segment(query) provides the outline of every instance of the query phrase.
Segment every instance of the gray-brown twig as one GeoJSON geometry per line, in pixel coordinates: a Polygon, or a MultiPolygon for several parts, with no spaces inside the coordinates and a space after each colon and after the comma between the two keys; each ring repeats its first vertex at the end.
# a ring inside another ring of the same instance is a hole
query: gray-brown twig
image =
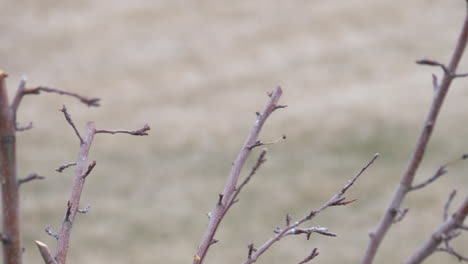
{"type": "Polygon", "coordinates": [[[383,239],[390,228],[406,195],[411,189],[416,172],[423,158],[440,110],[453,79],[456,74],[457,68],[465,49],[468,38],[468,12],[465,16],[464,24],[448,66],[444,66],[436,61],[428,60],[422,60],[417,63],[441,67],[444,71],[443,77],[441,83],[437,85],[437,90],[433,98],[432,104],[426,118],[415,148],[406,169],[401,178],[400,183],[395,192],[388,207],[386,209],[383,216],[375,230],[369,234],[370,240],[367,249],[360,264],[371,264],[383,239]]]}
{"type": "MultiPolygon", "coordinates": [[[[255,263],[260,256],[266,251],[274,244],[279,241],[284,237],[291,234],[295,233],[294,229],[300,225],[305,222],[310,220],[318,214],[327,208],[336,205],[344,200],[343,196],[345,193],[354,183],[371,164],[378,158],[379,154],[377,152],[370,161],[339,191],[334,195],[325,203],[317,209],[311,211],[310,213],[299,220],[286,226],[284,229],[276,229],[276,235],[271,238],[262,245],[263,246],[258,247],[255,253],[251,255],[252,256],[245,261],[244,260],[244,264],[248,264],[255,263]]],[[[335,234],[333,234],[322,228],[322,234],[331,236],[335,234]]]]}
{"type": "MultiPolygon", "coordinates": [[[[79,139],[80,143],[80,145],[84,143],[83,139],[80,134],[73,121],[70,115],[67,110],[66,106],[64,105],[63,105],[61,110],[60,110],[64,115],[65,118],[69,124],[73,129],[76,135],[79,139]]],[[[94,135],[94,132],[93,133],[94,135]]]]}
{"type": "Polygon", "coordinates": [[[277,86],[270,95],[269,93],[270,100],[262,112],[258,114],[255,124],[246,139],[233,165],[222,195],[223,195],[221,203],[217,202],[216,206],[210,214],[210,221],[207,229],[198,248],[194,257],[193,264],[199,264],[203,263],[212,241],[219,225],[230,207],[230,204],[234,195],[239,177],[242,169],[252,149],[250,146],[252,146],[257,142],[258,136],[265,122],[272,112],[279,108],[285,107],[277,104],[282,94],[282,89],[277,86]]]}
{"type": "Polygon", "coordinates": [[[304,264],[310,261],[315,258],[315,257],[319,255],[319,253],[317,249],[318,248],[314,248],[311,253],[312,254],[310,254],[304,259],[297,264],[304,264]]]}
{"type": "Polygon", "coordinates": [[[33,173],[24,178],[18,180],[18,184],[20,185],[33,180],[41,180],[46,178],[43,176],[41,176],[35,173],[33,173]]]}
{"type": "MultiPolygon", "coordinates": [[[[457,257],[460,261],[467,259],[457,252],[449,245],[448,241],[457,236],[456,230],[461,228],[466,217],[468,213],[468,197],[466,197],[464,201],[458,209],[453,213],[451,217],[447,218],[441,226],[433,233],[430,236],[418,250],[410,257],[406,260],[405,264],[417,264],[423,261],[437,250],[446,252],[457,257]],[[437,248],[443,241],[447,247],[444,248],[437,248]]],[[[453,198],[453,192],[452,192],[446,204],[449,205],[453,198]]],[[[445,208],[450,207],[446,205],[445,208]]]]}
{"type": "Polygon", "coordinates": [[[78,163],[74,162],[69,162],[71,163],[64,164],[59,167],[56,169],[55,169],[56,171],[61,173],[62,172],[66,169],[72,166],[74,166],[78,163]]]}
{"type": "Polygon", "coordinates": [[[78,99],[83,103],[90,107],[96,107],[100,106],[99,101],[100,103],[100,98],[90,98],[80,95],[76,93],[64,91],[59,89],[41,86],[38,86],[40,87],[25,89],[23,92],[21,96],[35,94],[40,94],[40,92],[53,93],[70,96],[78,99]]]}
{"type": "Polygon", "coordinates": [[[148,124],[145,124],[143,128],[136,130],[132,131],[124,130],[96,130],[96,134],[101,133],[114,134],[123,133],[132,135],[141,136],[148,135],[147,131],[151,130],[148,124]]]}
{"type": "MultiPolygon", "coordinates": [[[[70,197],[67,203],[67,207],[64,219],[60,231],[57,235],[58,242],[55,260],[61,264],[65,264],[68,251],[71,232],[74,221],[77,213],[86,213],[89,209],[89,207],[82,209],[79,208],[80,199],[84,186],[87,177],[96,165],[95,161],[89,165],[87,164],[90,148],[94,138],[94,136],[97,132],[94,122],[88,122],[87,124],[85,136],[82,138],[75,126],[73,121],[67,111],[64,105],[61,111],[62,111],[67,121],[73,128],[80,141],[80,149],[78,158],[75,164],[71,163],[60,167],[57,171],[61,171],[67,167],[74,165],[76,165],[74,183],[70,197]]],[[[149,126],[145,126],[145,128],[136,131],[144,131],[149,130],[149,126]]]]}

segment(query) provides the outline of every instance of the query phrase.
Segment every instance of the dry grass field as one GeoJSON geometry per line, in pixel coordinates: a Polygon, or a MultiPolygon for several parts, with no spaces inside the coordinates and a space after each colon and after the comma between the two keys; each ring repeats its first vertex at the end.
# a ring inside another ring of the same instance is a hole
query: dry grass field
{"type": "MultiPolygon", "coordinates": [[[[414,60],[427,57],[446,62],[450,56],[464,16],[464,1],[404,0],[390,1],[353,0],[347,1],[177,1],[162,0],[150,1],[25,1],[0,1],[0,67],[11,75],[8,80],[11,97],[22,74],[27,74],[30,86],[45,85],[102,98],[102,108],[88,108],[72,99],[54,95],[30,96],[24,100],[19,113],[20,122],[34,121],[34,129],[17,135],[20,175],[36,172],[48,179],[22,186],[22,220],[26,263],[42,262],[33,241],[39,239],[54,247],[56,242],[42,231],[47,224],[57,231],[61,222],[71,186],[73,169],[61,175],[53,171],[57,166],[76,159],[79,143],[58,109],[65,103],[79,127],[84,128],[86,121],[95,120],[98,128],[113,129],[120,128],[137,129],[147,122],[152,128],[150,137],[131,137],[124,135],[96,135],[90,159],[99,163],[85,185],[82,203],[91,205],[90,213],[78,217],[72,235],[69,263],[190,263],[208,222],[206,214],[213,206],[229,172],[231,164],[255,119],[255,113],[267,103],[266,92],[279,85],[285,90],[281,103],[290,106],[273,114],[260,136],[264,140],[273,140],[285,133],[287,140],[269,147],[268,160],[243,193],[240,201],[228,215],[217,236],[221,242],[212,247],[206,263],[239,263],[245,259],[249,242],[258,245],[270,237],[275,226],[283,224],[286,212],[298,218],[327,200],[378,151],[382,155],[350,191],[347,197],[359,200],[350,206],[330,209],[308,224],[328,227],[339,237],[290,237],[273,247],[259,263],[297,263],[316,246],[321,253],[314,263],[358,263],[367,245],[369,231],[375,227],[406,165],[432,96],[431,73],[439,70],[415,65],[414,60]]],[[[435,184],[409,195],[403,206],[411,208],[404,221],[394,226],[383,243],[376,263],[399,263],[415,250],[442,221],[442,207],[451,190],[458,188],[457,206],[468,190],[467,163],[459,163],[435,184]]],[[[468,151],[468,80],[457,80],[449,93],[417,180],[421,181],[433,174],[439,165],[468,151]]],[[[426,263],[458,263],[455,258],[438,252],[426,263]]],[[[468,239],[466,234],[453,245],[466,252],[468,239]]],[[[468,71],[468,63],[462,59],[461,71],[468,71]]]]}

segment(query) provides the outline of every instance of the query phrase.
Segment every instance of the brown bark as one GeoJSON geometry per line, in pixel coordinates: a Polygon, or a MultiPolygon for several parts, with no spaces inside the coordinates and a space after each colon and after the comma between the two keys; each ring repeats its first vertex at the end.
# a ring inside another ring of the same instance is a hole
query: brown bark
{"type": "Polygon", "coordinates": [[[14,114],[9,105],[5,80],[7,74],[0,71],[0,140],[1,144],[0,151],[0,171],[2,194],[2,219],[3,225],[2,230],[3,252],[3,263],[8,264],[22,264],[22,250],[20,238],[19,215],[19,191],[16,170],[16,156],[14,114]]]}

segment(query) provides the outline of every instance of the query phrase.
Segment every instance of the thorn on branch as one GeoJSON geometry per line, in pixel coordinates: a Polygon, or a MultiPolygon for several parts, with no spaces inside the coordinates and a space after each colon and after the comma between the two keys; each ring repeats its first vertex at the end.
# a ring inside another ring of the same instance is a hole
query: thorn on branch
{"type": "Polygon", "coordinates": [[[71,125],[75,133],[79,139],[80,140],[80,144],[81,146],[84,142],[83,139],[80,134],[72,120],[71,117],[67,111],[67,109],[65,105],[63,105],[61,110],[59,111],[63,112],[64,116],[69,124],[71,125]]]}
{"type": "Polygon", "coordinates": [[[148,135],[147,131],[148,131],[151,129],[149,125],[147,124],[145,124],[143,128],[134,131],[122,130],[96,130],[95,132],[96,134],[101,133],[113,134],[122,133],[138,136],[141,136],[148,135]]]}
{"type": "Polygon", "coordinates": [[[220,241],[216,239],[212,239],[210,242],[210,245],[214,244],[220,241]]]}
{"type": "Polygon", "coordinates": [[[304,259],[297,264],[304,264],[310,261],[319,255],[319,253],[317,249],[318,248],[314,248],[311,253],[312,254],[310,254],[304,259]]]}
{"type": "Polygon", "coordinates": [[[60,173],[64,171],[66,169],[72,166],[78,165],[77,164],[76,162],[73,162],[69,163],[62,165],[56,169],[54,170],[60,173]]]}
{"type": "Polygon", "coordinates": [[[18,184],[20,185],[28,182],[34,180],[41,180],[46,178],[43,176],[41,176],[35,173],[33,173],[24,178],[18,180],[18,184]]]}
{"type": "Polygon", "coordinates": [[[96,161],[93,161],[88,167],[88,168],[85,173],[80,177],[85,178],[90,174],[90,173],[96,165],[96,161]]]}
{"type": "Polygon", "coordinates": [[[55,238],[55,239],[59,239],[59,234],[53,231],[51,227],[50,226],[46,226],[45,231],[47,234],[55,238]]]}

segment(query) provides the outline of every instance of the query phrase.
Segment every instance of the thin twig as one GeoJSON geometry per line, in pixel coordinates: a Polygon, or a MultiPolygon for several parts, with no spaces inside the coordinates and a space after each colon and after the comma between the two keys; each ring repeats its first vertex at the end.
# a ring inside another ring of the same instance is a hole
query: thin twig
{"type": "MultiPolygon", "coordinates": [[[[250,146],[257,142],[258,136],[265,122],[272,112],[276,110],[278,106],[278,101],[282,94],[282,89],[278,87],[269,95],[270,100],[261,113],[257,115],[257,118],[255,123],[243,145],[235,161],[232,166],[232,168],[223,192],[223,205],[229,205],[236,188],[241,171],[251,151],[250,146]]],[[[193,264],[201,264],[204,260],[218,227],[227,212],[226,206],[216,206],[212,212],[209,224],[195,255],[198,256],[199,260],[194,259],[193,264]]]]}
{"type": "Polygon", "coordinates": [[[410,190],[408,191],[412,191],[420,189],[424,187],[425,187],[439,178],[448,172],[448,167],[458,162],[465,160],[467,157],[466,153],[465,155],[464,153],[461,157],[457,158],[446,163],[440,166],[434,175],[429,178],[425,181],[419,184],[411,186],[410,190]]]}
{"type": "Polygon", "coordinates": [[[132,135],[141,136],[148,135],[147,131],[151,130],[148,124],[145,124],[143,128],[134,131],[122,130],[96,130],[95,134],[103,133],[114,134],[123,133],[132,135]]]}
{"type": "Polygon", "coordinates": [[[80,146],[80,150],[75,172],[75,178],[70,197],[67,204],[67,209],[65,215],[59,234],[56,256],[56,258],[61,264],[65,264],[69,246],[69,242],[73,224],[77,213],[78,213],[81,194],[83,189],[86,178],[82,176],[87,174],[86,173],[87,162],[91,145],[93,141],[95,129],[95,125],[94,122],[88,122],[85,137],[82,142],[83,142],[80,146]]]}
{"type": "Polygon", "coordinates": [[[59,111],[63,112],[64,116],[65,117],[67,121],[73,129],[75,133],[79,139],[80,140],[80,144],[81,146],[84,142],[82,137],[81,136],[69,114],[65,105],[63,105],[62,109],[59,111]]]}
{"type": "Polygon", "coordinates": [[[311,253],[312,254],[310,254],[304,259],[297,264],[304,264],[310,261],[315,258],[315,257],[319,255],[319,253],[317,249],[318,248],[314,248],[311,253]]]}
{"type": "Polygon", "coordinates": [[[24,178],[18,180],[18,184],[20,185],[33,180],[41,180],[46,178],[43,176],[41,176],[35,173],[33,173],[24,178]]]}
{"type": "Polygon", "coordinates": [[[256,252],[251,257],[251,259],[247,259],[243,264],[250,264],[256,262],[258,258],[274,244],[282,239],[290,230],[294,229],[303,223],[310,220],[325,209],[334,205],[338,202],[343,200],[343,196],[345,193],[354,183],[371,164],[378,158],[379,154],[380,153],[376,153],[370,161],[339,191],[334,195],[325,203],[317,209],[313,210],[307,215],[299,220],[287,226],[283,229],[277,229],[277,234],[264,243],[262,246],[258,247],[256,252]]]}
{"type": "Polygon", "coordinates": [[[432,104],[426,118],[415,148],[406,169],[401,178],[400,183],[395,192],[378,225],[374,231],[370,233],[370,240],[367,249],[363,258],[360,264],[371,264],[383,239],[390,228],[396,215],[406,195],[410,190],[417,170],[423,158],[430,138],[442,105],[453,79],[453,75],[457,70],[457,68],[465,49],[468,37],[468,16],[466,13],[464,23],[455,48],[449,63],[447,67],[437,62],[430,60],[422,60],[417,63],[441,67],[444,71],[443,77],[438,89],[433,98],[432,104]]]}
{"type": "Polygon", "coordinates": [[[411,257],[406,260],[405,264],[413,264],[422,263],[425,259],[436,251],[441,243],[454,237],[453,232],[461,227],[468,213],[468,197],[466,197],[464,201],[458,209],[433,233],[430,236],[423,244],[411,257]]]}
{"type": "Polygon", "coordinates": [[[62,165],[56,169],[55,169],[56,171],[61,173],[62,172],[66,169],[72,166],[74,166],[78,163],[74,162],[72,162],[62,165]]]}
{"type": "Polygon", "coordinates": [[[251,180],[252,176],[254,176],[256,172],[262,164],[266,161],[265,157],[267,152],[267,149],[263,149],[257,160],[257,161],[251,170],[249,174],[235,190],[233,195],[228,204],[228,206],[226,209],[227,212],[233,204],[237,202],[237,198],[244,186],[251,180]]]}
{"type": "Polygon", "coordinates": [[[417,60],[416,63],[421,65],[434,66],[439,67],[444,71],[442,72],[446,73],[446,74],[450,72],[448,68],[443,64],[437,61],[430,59],[420,59],[422,60],[417,60]]]}
{"type": "Polygon", "coordinates": [[[452,190],[452,191],[449,196],[449,197],[446,202],[444,206],[443,216],[443,220],[446,221],[448,217],[449,211],[449,210],[451,203],[456,195],[457,191],[456,190],[452,190]]]}
{"type": "Polygon", "coordinates": [[[96,107],[100,106],[99,102],[101,98],[90,98],[71,92],[64,91],[59,89],[46,87],[42,86],[38,86],[40,87],[25,89],[23,94],[26,95],[36,94],[40,94],[40,92],[53,93],[55,93],[61,95],[65,95],[77,98],[78,99],[83,103],[90,107],[92,106],[96,107]]]}
{"type": "Polygon", "coordinates": [[[36,239],[35,244],[36,244],[43,259],[45,263],[46,264],[58,264],[58,263],[52,255],[52,254],[50,250],[46,244],[40,241],[37,241],[36,239]]]}

